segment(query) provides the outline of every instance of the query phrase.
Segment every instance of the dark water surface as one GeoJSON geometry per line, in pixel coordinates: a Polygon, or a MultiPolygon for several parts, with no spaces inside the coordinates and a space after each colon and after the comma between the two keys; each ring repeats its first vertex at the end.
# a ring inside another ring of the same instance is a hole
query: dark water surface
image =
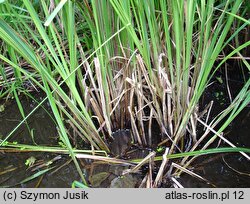
{"type": "MultiPolygon", "coordinates": [[[[231,153],[227,154],[222,154],[206,156],[202,156],[192,163],[194,172],[205,178],[216,187],[224,188],[229,187],[250,187],[250,162],[242,155],[238,153],[231,153]]],[[[245,108],[230,127],[229,126],[230,132],[225,137],[235,144],[236,146],[250,148],[250,108],[245,108]]],[[[184,187],[213,187],[207,183],[184,173],[178,180],[183,184],[184,187]]]]}
{"type": "MultiPolygon", "coordinates": [[[[232,154],[221,154],[209,156],[201,156],[192,164],[193,172],[197,173],[205,178],[216,187],[250,187],[250,162],[239,153],[232,154]]],[[[18,153],[5,153],[0,150],[0,186],[12,186],[31,176],[38,172],[38,166],[45,164],[54,158],[57,158],[58,154],[34,152],[18,153]],[[36,158],[34,164],[29,169],[25,164],[26,160],[30,158],[36,158]]],[[[80,164],[84,170],[88,180],[93,187],[138,187],[142,180],[142,174],[133,174],[120,178],[122,171],[129,167],[123,166],[103,164],[99,162],[81,161],[80,164]]],[[[15,187],[71,187],[73,180],[81,181],[73,163],[67,155],[60,155],[60,158],[48,166],[55,168],[44,175],[15,187]]],[[[59,139],[56,127],[51,116],[40,107],[28,120],[29,127],[33,130],[34,140],[37,144],[47,146],[58,146],[59,139]]],[[[225,131],[229,140],[238,146],[250,148],[250,108],[246,107],[241,113],[230,127],[225,131]]],[[[22,119],[15,101],[10,101],[5,104],[5,110],[0,113],[0,136],[6,136],[22,119]]],[[[32,139],[26,126],[22,125],[10,138],[9,141],[15,141],[22,144],[33,144],[32,139]]],[[[211,185],[183,173],[177,180],[185,187],[212,187],[211,185]]],[[[22,97],[22,104],[27,114],[35,107],[36,103],[29,99],[22,97]]],[[[214,92],[210,92],[209,98],[220,101],[223,100],[214,92]]],[[[44,106],[51,115],[51,112],[48,104],[44,106]]],[[[39,170],[47,169],[47,166],[43,166],[39,170]]],[[[37,98],[41,100],[43,96],[38,95],[37,98]]],[[[0,104],[2,106],[3,100],[0,104]]]]}
{"type": "MultiPolygon", "coordinates": [[[[59,155],[56,154],[36,152],[14,153],[5,153],[0,151],[0,186],[12,186],[33,175],[39,171],[35,169],[36,165],[29,168],[25,164],[26,160],[30,158],[34,158],[36,159],[34,164],[43,165],[39,170],[42,170],[48,168],[45,164],[57,156],[59,155]]],[[[58,143],[59,139],[56,127],[51,116],[52,114],[50,110],[49,105],[45,103],[44,107],[47,111],[47,113],[44,109],[40,108],[28,119],[28,123],[33,132],[33,140],[30,134],[26,125],[22,125],[9,139],[10,142],[16,142],[20,144],[27,144],[34,145],[33,141],[40,145],[47,146],[59,146],[58,143]]],[[[40,187],[70,187],[74,180],[79,180],[79,177],[72,162],[69,163],[69,157],[62,155],[62,158],[49,165],[49,167],[55,167],[53,170],[49,171],[46,175],[20,185],[15,186],[17,187],[34,187],[37,185],[40,187]],[[60,169],[56,169],[63,165],[65,165],[60,169]]],[[[0,136],[6,136],[14,128],[19,124],[22,118],[15,100],[4,103],[1,101],[0,105],[4,104],[5,108],[4,112],[0,112],[0,136]]],[[[26,114],[33,110],[37,103],[27,98],[24,97],[21,99],[23,108],[26,112],[26,114]]],[[[44,96],[37,93],[36,98],[38,100],[42,100],[44,96]]]]}
{"type": "MultiPolygon", "coordinates": [[[[215,155],[201,156],[192,163],[193,171],[206,179],[216,187],[250,187],[250,161],[248,160],[242,155],[238,153],[231,153],[229,154],[219,154],[215,155]]],[[[200,105],[204,107],[206,105],[213,99],[214,103],[211,113],[211,119],[223,110],[230,105],[229,90],[233,100],[244,85],[244,81],[242,75],[242,71],[234,61],[228,68],[228,87],[225,86],[225,73],[218,74],[212,81],[215,83],[208,87],[204,94],[200,105]],[[223,79],[224,83],[220,83],[216,78],[223,79]]],[[[235,119],[224,131],[224,137],[237,146],[240,147],[250,148],[250,103],[235,119]]],[[[184,173],[179,179],[180,183],[182,183],[184,187],[211,187],[213,186],[190,176],[184,173]]],[[[215,148],[219,141],[218,139],[211,147],[215,148]]],[[[244,74],[247,80],[250,76],[249,72],[244,74]]],[[[219,146],[229,146],[222,142],[219,146]]]]}

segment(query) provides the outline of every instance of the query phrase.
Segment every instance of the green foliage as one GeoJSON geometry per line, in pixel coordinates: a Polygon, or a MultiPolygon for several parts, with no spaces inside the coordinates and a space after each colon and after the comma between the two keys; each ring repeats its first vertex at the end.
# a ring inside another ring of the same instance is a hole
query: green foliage
{"type": "MultiPolygon", "coordinates": [[[[243,9],[243,16],[238,16],[241,10],[242,0],[207,1],[163,0],[156,1],[148,0],[109,0],[73,1],[69,0],[55,1],[56,5],[50,5],[51,1],[44,0],[33,3],[27,0],[23,0],[14,5],[11,1],[0,1],[0,34],[1,54],[0,77],[1,97],[13,95],[16,100],[24,122],[43,103],[48,100],[52,109],[61,139],[60,146],[68,150],[85,185],[85,180],[75,154],[67,129],[68,121],[74,128],[81,139],[95,150],[102,150],[109,152],[108,142],[112,137],[112,132],[118,129],[130,128],[132,133],[134,142],[142,146],[152,146],[152,123],[157,124],[163,137],[170,145],[170,155],[179,152],[185,157],[182,161],[183,165],[191,162],[188,157],[195,154],[183,154],[187,150],[194,151],[210,132],[216,132],[201,149],[207,149],[212,143],[250,101],[250,95],[249,91],[250,79],[246,79],[244,86],[228,107],[208,124],[204,124],[206,131],[203,136],[197,135],[197,124],[199,120],[199,102],[208,84],[216,72],[226,61],[236,54],[241,58],[245,67],[250,70],[250,66],[240,52],[250,45],[250,41],[239,43],[238,34],[244,30],[250,24],[246,15],[249,9],[243,9]],[[19,96],[25,88],[27,80],[46,94],[46,98],[30,113],[25,115],[19,96]],[[233,47],[232,51],[225,55],[224,60],[218,61],[219,56],[227,47],[233,47]],[[186,150],[183,145],[187,137],[193,142],[186,150]],[[232,34],[230,29],[237,22],[232,34]],[[222,126],[216,127],[224,119],[222,126]]],[[[6,145],[11,136],[21,124],[1,140],[0,146],[6,145]]],[[[219,83],[226,83],[218,78],[219,83]]],[[[223,141],[233,146],[228,140],[223,141]]]]}
{"type": "Polygon", "coordinates": [[[89,187],[80,182],[76,181],[75,180],[72,184],[72,188],[87,188],[89,187]]]}

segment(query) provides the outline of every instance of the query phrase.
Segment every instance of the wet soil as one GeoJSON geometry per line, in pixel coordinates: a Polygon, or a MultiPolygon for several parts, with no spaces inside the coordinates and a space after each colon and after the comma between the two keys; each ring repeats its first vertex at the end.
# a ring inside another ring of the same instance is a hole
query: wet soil
{"type": "MultiPolygon", "coordinates": [[[[55,168],[45,175],[19,185],[15,185],[18,183],[42,170],[47,168],[46,163],[50,161],[58,155],[38,152],[16,153],[4,152],[0,150],[0,186],[30,187],[40,186],[41,187],[70,187],[74,180],[79,180],[79,177],[72,162],[67,165],[64,164],[68,162],[69,158],[62,155],[62,158],[50,165],[55,168]],[[42,165],[39,169],[36,170],[36,165],[30,168],[24,163],[31,158],[35,158],[35,164],[42,165]],[[56,169],[63,165],[64,165],[62,169],[56,169]]],[[[58,134],[52,115],[50,108],[48,103],[44,103],[44,108],[39,108],[27,121],[28,124],[33,133],[33,140],[25,123],[17,129],[9,139],[8,141],[20,144],[41,145],[46,146],[57,145],[59,140],[58,134]]],[[[4,105],[4,111],[0,112],[0,134],[3,138],[10,133],[15,126],[19,124],[22,118],[15,100],[6,102],[2,101],[0,105],[4,105]]],[[[27,115],[38,104],[34,101],[25,97],[21,98],[23,108],[27,115]]],[[[41,101],[45,95],[37,93],[35,96],[37,101],[41,101]]]]}
{"type": "MultiPolygon", "coordinates": [[[[178,180],[185,187],[218,187],[222,188],[231,187],[250,187],[250,161],[240,154],[238,153],[233,153],[229,154],[219,154],[216,156],[212,155],[199,157],[192,165],[193,171],[204,178],[208,180],[210,184],[207,183],[184,173],[181,176],[178,180]]],[[[207,88],[200,106],[205,107],[211,99],[215,102],[211,112],[211,119],[230,104],[230,94],[234,99],[237,94],[244,84],[244,77],[246,80],[250,77],[250,73],[243,70],[237,65],[237,62],[233,62],[231,66],[228,67],[228,86],[220,81],[226,82],[226,75],[224,71],[219,72],[216,77],[213,78],[213,84],[207,88]]],[[[250,139],[249,135],[250,129],[250,103],[235,119],[224,131],[224,136],[234,144],[239,147],[250,148],[250,139]]],[[[215,148],[220,143],[220,146],[229,146],[222,143],[218,140],[211,147],[215,148]]]]}
{"type": "MultiPolygon", "coordinates": [[[[74,180],[81,181],[73,163],[68,156],[62,154],[60,159],[56,160],[47,166],[43,166],[40,168],[35,168],[41,164],[45,164],[58,156],[58,154],[36,152],[18,153],[7,153],[0,150],[0,186],[31,187],[71,187],[74,180]],[[49,167],[55,168],[47,173],[22,184],[17,185],[15,184],[49,167]],[[33,156],[36,160],[32,167],[28,167],[24,163],[33,156]]],[[[233,154],[220,154],[216,155],[199,157],[190,167],[196,173],[207,179],[213,186],[183,173],[178,180],[185,187],[250,187],[250,163],[240,154],[237,153],[233,154]]],[[[88,161],[79,161],[91,187],[139,187],[144,175],[140,172],[131,175],[121,176],[128,166],[114,165],[88,161]]],[[[47,112],[40,108],[28,119],[29,128],[33,130],[34,139],[31,137],[26,125],[22,125],[10,138],[9,141],[25,144],[34,144],[35,141],[38,145],[50,146],[54,146],[58,145],[59,139],[57,130],[50,110],[49,103],[44,105],[47,112]]],[[[249,136],[250,128],[250,107],[246,107],[229,127],[225,131],[228,137],[235,144],[241,147],[245,147],[250,148],[250,140],[249,136]]],[[[207,90],[202,102],[201,106],[205,106],[207,102],[213,100],[215,105],[212,110],[212,115],[216,115],[221,110],[227,106],[230,102],[226,86],[222,84],[215,78],[213,83],[207,90]]],[[[2,99],[0,105],[4,105],[4,111],[0,111],[0,137],[4,138],[22,119],[15,101],[11,100],[5,103],[2,99]]],[[[234,97],[243,84],[242,80],[234,76],[230,76],[229,84],[232,96],[234,97]]],[[[36,106],[37,103],[23,96],[22,101],[23,108],[27,114],[36,106]]],[[[40,93],[35,96],[38,100],[42,100],[44,96],[40,93]]],[[[223,75],[216,77],[220,77],[224,80],[223,75]]]]}

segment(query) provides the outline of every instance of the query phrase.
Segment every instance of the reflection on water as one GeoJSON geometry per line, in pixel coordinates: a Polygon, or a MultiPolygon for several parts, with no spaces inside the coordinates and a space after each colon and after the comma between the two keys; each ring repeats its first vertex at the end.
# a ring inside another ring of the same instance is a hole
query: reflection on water
{"type": "MultiPolygon", "coordinates": [[[[217,187],[250,187],[250,161],[248,160],[242,155],[238,153],[231,153],[229,154],[221,154],[216,156],[212,155],[208,156],[202,156],[195,161],[192,165],[194,166],[194,172],[200,175],[205,178],[212,183],[217,187]]],[[[228,131],[230,131],[226,137],[232,142],[238,146],[243,147],[250,148],[249,128],[250,120],[250,108],[245,108],[236,119],[228,131]]],[[[212,186],[189,175],[182,174],[180,181],[184,187],[210,187],[212,186]]]]}
{"type": "MultiPolygon", "coordinates": [[[[250,187],[250,178],[249,180],[250,168],[249,162],[240,154],[223,154],[219,155],[201,156],[192,164],[194,172],[202,176],[213,184],[218,187],[250,187]]],[[[98,162],[92,162],[83,160],[79,160],[88,181],[92,187],[137,187],[141,184],[143,177],[142,173],[122,175],[124,171],[130,167],[126,166],[105,164],[98,162]]],[[[8,153],[0,152],[0,186],[11,186],[36,173],[35,166],[28,169],[25,163],[27,159],[33,157],[36,159],[35,164],[43,165],[41,169],[47,169],[45,164],[57,156],[57,154],[33,152],[21,153],[8,153]]],[[[24,184],[15,187],[71,187],[72,182],[75,180],[81,181],[73,163],[68,156],[62,154],[62,158],[53,162],[50,166],[55,168],[46,174],[24,184]]],[[[44,110],[40,108],[29,118],[28,123],[31,129],[34,129],[34,139],[37,144],[50,146],[49,145],[58,145],[58,134],[55,125],[50,117],[44,110]]],[[[250,148],[249,130],[250,118],[250,108],[246,108],[237,118],[228,131],[227,138],[238,146],[246,147],[250,148]]],[[[0,135],[6,136],[21,120],[21,116],[15,102],[7,102],[4,112],[0,112],[0,135]]],[[[180,183],[185,187],[212,187],[211,185],[183,173],[179,179],[180,183]]],[[[17,141],[24,144],[33,144],[26,126],[22,125],[14,134],[9,141],[17,141]]],[[[28,114],[34,107],[35,103],[29,100],[22,100],[22,105],[28,114]]],[[[145,149],[138,152],[136,157],[140,154],[148,154],[150,150],[145,149]]],[[[46,107],[49,110],[48,104],[46,107]]]]}
{"type": "MultiPolygon", "coordinates": [[[[38,170],[46,169],[48,166],[44,165],[58,155],[37,152],[17,153],[5,153],[0,151],[0,186],[12,186],[40,171],[37,170],[33,171],[36,168],[28,168],[24,163],[30,158],[35,158],[35,164],[39,164],[43,166],[38,170]]],[[[40,176],[36,179],[15,187],[33,187],[37,186],[42,187],[70,187],[74,180],[79,180],[79,177],[72,162],[67,165],[64,165],[70,159],[66,156],[62,156],[62,159],[49,165],[56,167],[44,176],[40,176]],[[63,168],[58,168],[62,166],[63,164],[63,168]]],[[[45,108],[47,109],[48,113],[40,107],[28,120],[29,128],[33,130],[34,140],[37,144],[50,146],[58,144],[58,134],[54,123],[49,113],[51,114],[48,104],[44,104],[45,108]]],[[[17,105],[15,101],[9,101],[4,104],[4,111],[0,113],[0,134],[4,138],[22,119],[17,105]]],[[[13,142],[17,142],[21,144],[27,144],[34,145],[26,125],[23,125],[10,137],[9,141],[13,142]]],[[[26,98],[22,98],[22,105],[27,115],[38,103],[26,98]]],[[[37,94],[36,98],[42,101],[43,96],[37,94]]],[[[3,105],[3,100],[0,104],[3,105]]]]}

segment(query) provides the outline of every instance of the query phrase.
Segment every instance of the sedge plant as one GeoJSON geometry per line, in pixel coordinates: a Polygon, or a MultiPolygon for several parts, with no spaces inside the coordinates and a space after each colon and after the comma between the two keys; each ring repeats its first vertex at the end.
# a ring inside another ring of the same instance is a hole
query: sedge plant
{"type": "MultiPolygon", "coordinates": [[[[156,137],[152,131],[153,124],[159,127],[161,135],[159,143],[169,149],[168,155],[179,153],[183,158],[180,165],[187,166],[193,160],[188,157],[203,154],[197,150],[198,146],[211,132],[217,134],[208,139],[202,150],[207,149],[210,145],[234,119],[249,102],[249,87],[250,79],[246,79],[244,87],[232,101],[229,107],[209,123],[201,120],[199,102],[213,76],[226,60],[235,55],[239,55],[248,71],[249,65],[240,52],[250,44],[250,42],[237,43],[233,50],[225,56],[222,61],[218,61],[220,55],[245,27],[249,26],[249,21],[239,14],[242,4],[242,0],[226,0],[222,1],[206,0],[181,1],[171,0],[128,0],[124,1],[120,0],[63,1],[55,0],[53,5],[49,1],[43,0],[34,5],[29,0],[24,0],[15,5],[10,0],[0,4],[0,8],[10,14],[0,16],[0,33],[2,46],[6,49],[0,54],[1,64],[1,84],[4,80],[6,90],[12,82],[7,76],[6,67],[13,69],[14,80],[29,80],[46,93],[59,129],[61,138],[70,154],[85,185],[85,180],[75,155],[66,127],[70,123],[92,150],[103,150],[109,152],[109,142],[113,139],[112,132],[127,128],[131,130],[134,143],[144,147],[152,147],[156,137]],[[199,122],[206,128],[203,136],[197,135],[197,126],[199,122]],[[229,37],[231,26],[236,22],[237,27],[233,34],[229,37]],[[224,119],[226,120],[221,127],[216,126],[224,119]]],[[[228,139],[223,138],[230,146],[235,147],[228,139]]],[[[1,144],[10,138],[10,133],[1,144]]]]}

